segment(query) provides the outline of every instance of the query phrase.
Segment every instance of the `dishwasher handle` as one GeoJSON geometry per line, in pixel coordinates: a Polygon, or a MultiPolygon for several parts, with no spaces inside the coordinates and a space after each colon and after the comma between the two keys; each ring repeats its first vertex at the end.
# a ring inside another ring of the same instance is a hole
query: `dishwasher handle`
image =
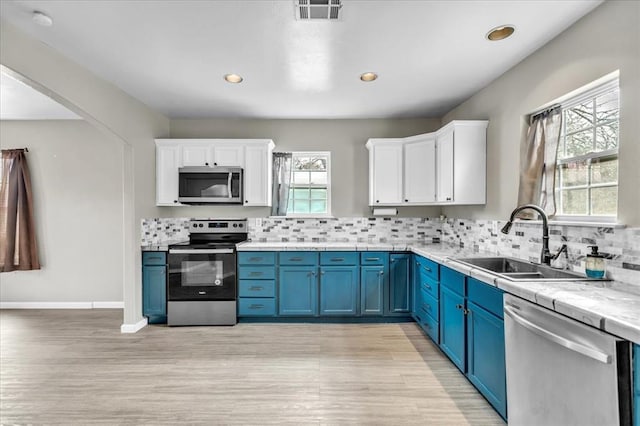
{"type": "Polygon", "coordinates": [[[553,342],[566,348],[603,363],[608,364],[612,363],[612,358],[610,355],[588,347],[556,334],[539,326],[517,314],[513,309],[506,305],[504,307],[504,313],[518,324],[541,337],[553,342]]]}

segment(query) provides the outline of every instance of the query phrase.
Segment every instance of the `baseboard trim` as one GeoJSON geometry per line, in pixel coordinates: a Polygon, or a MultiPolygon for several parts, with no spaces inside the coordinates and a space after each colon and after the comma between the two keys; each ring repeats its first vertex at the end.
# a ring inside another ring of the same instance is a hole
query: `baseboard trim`
{"type": "Polygon", "coordinates": [[[0,302],[0,309],[124,309],[124,302],[0,302]]]}
{"type": "Polygon", "coordinates": [[[134,324],[122,324],[121,327],[121,333],[135,333],[146,326],[148,322],[148,320],[145,316],[143,319],[134,324]]]}

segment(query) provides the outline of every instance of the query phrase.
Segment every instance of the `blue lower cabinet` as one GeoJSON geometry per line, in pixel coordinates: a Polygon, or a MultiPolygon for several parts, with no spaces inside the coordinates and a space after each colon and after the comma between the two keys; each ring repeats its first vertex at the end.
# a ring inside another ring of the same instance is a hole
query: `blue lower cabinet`
{"type": "Polygon", "coordinates": [[[320,268],[320,315],[325,316],[344,316],[342,315],[355,316],[358,312],[359,298],[359,279],[357,266],[324,266],[320,268]]]}
{"type": "Polygon", "coordinates": [[[384,290],[387,286],[385,284],[388,280],[388,275],[385,266],[362,266],[360,272],[360,282],[361,292],[360,311],[361,315],[366,316],[372,315],[377,316],[383,315],[384,311],[384,290]]]}
{"type": "Polygon", "coordinates": [[[388,296],[388,308],[385,314],[394,315],[406,315],[410,313],[411,309],[411,284],[410,280],[411,256],[408,254],[402,254],[392,253],[390,256],[390,271],[388,296]]]}
{"type": "Polygon", "coordinates": [[[468,302],[467,311],[467,377],[485,397],[502,417],[506,418],[507,405],[506,400],[506,375],[505,352],[504,321],[472,302],[468,302]]]}
{"type": "Polygon", "coordinates": [[[317,266],[311,266],[307,267],[283,266],[279,268],[278,296],[279,306],[278,311],[279,315],[288,316],[316,316],[318,313],[318,291],[317,266]]]}
{"type": "Polygon", "coordinates": [[[465,340],[465,298],[441,284],[440,289],[440,321],[439,325],[440,329],[440,348],[463,373],[465,372],[466,361],[465,340]]]}
{"type": "Polygon", "coordinates": [[[275,316],[276,311],[274,298],[238,298],[238,316],[275,316]]]}
{"type": "Polygon", "coordinates": [[[150,324],[167,323],[166,293],[167,289],[166,274],[166,265],[158,265],[148,266],[143,266],[142,281],[143,307],[143,315],[147,317],[150,324]]]}

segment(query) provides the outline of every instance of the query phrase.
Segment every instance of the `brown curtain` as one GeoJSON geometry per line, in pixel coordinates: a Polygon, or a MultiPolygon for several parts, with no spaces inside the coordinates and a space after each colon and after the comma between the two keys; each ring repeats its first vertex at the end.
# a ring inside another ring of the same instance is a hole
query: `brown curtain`
{"type": "MultiPolygon", "coordinates": [[[[539,205],[551,217],[556,213],[554,189],[555,185],[555,175],[558,143],[560,135],[562,116],[562,109],[558,107],[532,117],[526,138],[521,147],[520,179],[518,197],[518,205],[529,204],[539,205]]],[[[534,218],[538,216],[527,212],[522,212],[517,217],[526,218],[534,218]]]]}
{"type": "Polygon", "coordinates": [[[33,207],[33,201],[30,176],[24,149],[15,149],[13,150],[2,150],[2,178],[0,189],[0,272],[7,272],[15,270],[29,270],[40,269],[40,265],[36,243],[33,207]]]}

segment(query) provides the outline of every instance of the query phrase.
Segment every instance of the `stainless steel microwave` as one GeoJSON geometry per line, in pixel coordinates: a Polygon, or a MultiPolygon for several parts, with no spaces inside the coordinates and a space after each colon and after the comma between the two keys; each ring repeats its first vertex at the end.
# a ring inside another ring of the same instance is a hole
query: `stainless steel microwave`
{"type": "Polygon", "coordinates": [[[239,167],[217,167],[199,166],[197,167],[185,167],[179,168],[179,192],[178,201],[185,204],[242,204],[243,200],[243,170],[239,167]]]}

